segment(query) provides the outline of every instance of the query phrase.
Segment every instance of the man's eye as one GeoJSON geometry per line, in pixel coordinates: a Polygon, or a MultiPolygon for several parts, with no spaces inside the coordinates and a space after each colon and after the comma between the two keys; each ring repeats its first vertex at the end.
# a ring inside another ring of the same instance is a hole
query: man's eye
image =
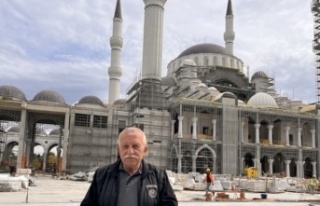
{"type": "Polygon", "coordinates": [[[139,149],[140,147],[140,145],[134,145],[133,148],[135,149],[139,149]]]}

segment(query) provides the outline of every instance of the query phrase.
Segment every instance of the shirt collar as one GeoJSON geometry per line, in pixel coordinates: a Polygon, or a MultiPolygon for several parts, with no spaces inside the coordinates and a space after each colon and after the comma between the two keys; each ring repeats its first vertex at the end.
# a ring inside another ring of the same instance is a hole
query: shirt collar
{"type": "MultiPolygon", "coordinates": [[[[141,163],[139,169],[133,174],[142,174],[142,165],[141,163]]],[[[119,170],[126,172],[124,169],[122,161],[119,166],[119,170]]]]}

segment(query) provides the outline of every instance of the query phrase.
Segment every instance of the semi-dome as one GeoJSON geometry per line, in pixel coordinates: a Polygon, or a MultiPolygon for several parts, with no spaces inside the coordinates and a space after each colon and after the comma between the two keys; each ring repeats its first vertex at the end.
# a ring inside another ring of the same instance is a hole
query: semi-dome
{"type": "Polygon", "coordinates": [[[41,101],[57,103],[66,104],[64,99],[63,96],[58,93],[58,92],[50,90],[44,90],[35,95],[35,96],[32,101],[41,101]]]}
{"type": "Polygon", "coordinates": [[[196,66],[196,64],[194,60],[190,59],[184,59],[181,63],[180,67],[181,66],[196,66]]]}
{"type": "Polygon", "coordinates": [[[195,45],[191,47],[190,47],[182,52],[178,57],[178,58],[183,56],[192,55],[190,54],[208,53],[216,53],[228,55],[232,55],[231,54],[227,52],[227,50],[223,47],[215,44],[209,43],[205,43],[201,44],[195,45]]]}
{"type": "Polygon", "coordinates": [[[50,131],[49,134],[50,135],[60,135],[60,130],[58,129],[54,129],[50,131]]]}
{"type": "Polygon", "coordinates": [[[268,76],[262,71],[259,71],[255,72],[251,78],[251,80],[259,78],[268,78],[268,76]]]}
{"type": "Polygon", "coordinates": [[[81,98],[78,103],[79,104],[89,104],[103,106],[104,108],[104,104],[103,103],[98,97],[94,96],[86,96],[82,98],[81,98]]]}
{"type": "Polygon", "coordinates": [[[176,86],[176,82],[174,78],[169,76],[165,77],[164,76],[161,80],[163,86],[176,86]]]}
{"type": "Polygon", "coordinates": [[[221,99],[223,97],[228,98],[232,98],[237,99],[237,97],[234,93],[230,92],[225,92],[218,94],[215,98],[215,100],[221,99]]]}
{"type": "Polygon", "coordinates": [[[275,108],[279,108],[275,100],[272,96],[268,94],[263,92],[259,92],[251,97],[247,103],[247,105],[252,106],[275,108]]]}
{"type": "Polygon", "coordinates": [[[213,87],[209,87],[208,90],[209,91],[213,91],[211,92],[216,91],[220,92],[216,89],[218,88],[213,87]]]}
{"type": "Polygon", "coordinates": [[[126,99],[117,99],[114,103],[114,105],[125,105],[126,103],[126,99]]]}
{"type": "Polygon", "coordinates": [[[9,133],[19,133],[20,131],[20,127],[16,126],[13,126],[7,129],[8,134],[9,133]]]}
{"type": "Polygon", "coordinates": [[[2,85],[4,86],[0,86],[0,96],[7,98],[11,98],[18,99],[24,101],[26,101],[27,100],[25,95],[21,90],[16,87],[7,85],[2,85]]]}
{"type": "Polygon", "coordinates": [[[207,88],[207,85],[203,83],[199,83],[196,87],[196,89],[207,88]]]}

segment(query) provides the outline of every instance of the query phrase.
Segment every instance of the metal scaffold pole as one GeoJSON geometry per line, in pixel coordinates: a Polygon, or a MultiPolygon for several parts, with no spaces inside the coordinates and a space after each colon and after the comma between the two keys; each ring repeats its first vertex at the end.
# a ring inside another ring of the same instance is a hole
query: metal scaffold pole
{"type": "Polygon", "coordinates": [[[320,1],[318,0],[312,0],[312,4],[311,9],[314,16],[314,33],[313,46],[313,50],[315,54],[315,59],[316,77],[316,81],[317,101],[317,107],[319,110],[320,106],[320,1]]]}

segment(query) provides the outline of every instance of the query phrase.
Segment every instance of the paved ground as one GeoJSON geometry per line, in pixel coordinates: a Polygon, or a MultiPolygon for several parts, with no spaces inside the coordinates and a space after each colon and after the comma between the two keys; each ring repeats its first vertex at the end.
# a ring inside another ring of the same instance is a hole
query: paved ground
{"type": "MultiPolygon", "coordinates": [[[[80,182],[65,180],[57,180],[47,176],[41,176],[36,178],[35,177],[36,186],[32,186],[27,190],[16,192],[0,192],[0,206],[20,206],[24,205],[33,206],[78,206],[85,194],[89,186],[89,182],[80,182]]],[[[260,193],[245,193],[246,200],[240,202],[234,200],[235,196],[234,193],[228,193],[231,199],[227,202],[215,201],[214,205],[223,206],[258,206],[269,206],[273,205],[284,206],[290,205],[291,206],[303,206],[320,205],[320,194],[313,195],[309,194],[292,193],[286,192],[285,193],[275,194],[266,194],[268,195],[267,199],[262,201],[260,193]]],[[[213,205],[213,202],[205,202],[203,197],[204,193],[203,191],[177,191],[176,195],[179,201],[179,206],[206,206],[213,205]]]]}

